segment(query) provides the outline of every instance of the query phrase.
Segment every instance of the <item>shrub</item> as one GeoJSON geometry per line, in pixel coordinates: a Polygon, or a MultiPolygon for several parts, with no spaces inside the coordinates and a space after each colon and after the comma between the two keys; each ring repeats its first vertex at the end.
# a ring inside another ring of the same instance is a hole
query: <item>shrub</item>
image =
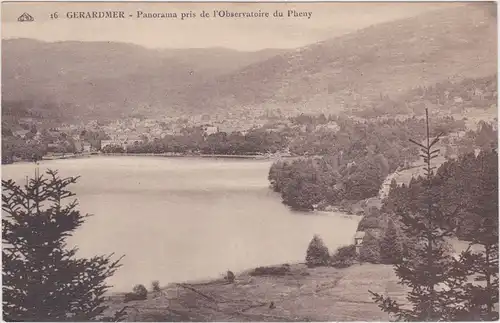
{"type": "Polygon", "coordinates": [[[341,211],[349,214],[353,214],[354,212],[353,206],[352,205],[353,203],[354,202],[343,199],[339,204],[339,210],[341,211]]]}
{"type": "Polygon", "coordinates": [[[314,236],[309,245],[306,254],[306,263],[308,267],[325,266],[329,265],[330,259],[329,250],[325,245],[323,241],[318,235],[314,235],[314,236]]]}
{"type": "Polygon", "coordinates": [[[229,283],[233,283],[235,279],[235,276],[233,272],[229,270],[228,269],[227,274],[225,278],[229,283]]]}
{"type": "Polygon", "coordinates": [[[140,284],[134,286],[133,291],[134,292],[125,294],[125,302],[136,300],[143,300],[147,299],[147,296],[148,292],[144,285],[140,284]]]}
{"type": "Polygon", "coordinates": [[[148,293],[148,292],[144,285],[140,284],[137,285],[133,287],[133,293],[139,296],[139,297],[143,297],[146,298],[148,293]]]}
{"type": "Polygon", "coordinates": [[[152,282],[152,291],[156,292],[160,292],[161,290],[160,285],[158,280],[156,280],[152,282]]]}
{"type": "Polygon", "coordinates": [[[348,245],[350,246],[345,246],[338,248],[336,252],[332,255],[331,261],[331,265],[334,267],[339,268],[345,268],[350,266],[355,263],[355,262],[357,258],[357,254],[355,245],[348,245]]]}
{"type": "Polygon", "coordinates": [[[277,266],[258,267],[253,270],[249,275],[254,276],[282,276],[286,275],[290,273],[290,266],[286,264],[285,265],[277,266]]]}
{"type": "Polygon", "coordinates": [[[383,216],[377,208],[372,207],[367,213],[361,220],[358,225],[357,231],[366,231],[369,229],[379,229],[384,228],[384,225],[383,216]]]}
{"type": "Polygon", "coordinates": [[[368,215],[365,215],[361,220],[358,225],[357,231],[367,231],[367,229],[374,229],[379,228],[381,227],[379,219],[368,215]]]}
{"type": "Polygon", "coordinates": [[[125,153],[125,149],[122,146],[114,144],[109,145],[105,146],[102,150],[103,153],[125,153]]]}
{"type": "Polygon", "coordinates": [[[372,233],[367,232],[363,240],[362,245],[360,249],[360,253],[359,257],[360,261],[373,263],[377,264],[381,262],[380,247],[379,240],[371,234],[372,233]]]}

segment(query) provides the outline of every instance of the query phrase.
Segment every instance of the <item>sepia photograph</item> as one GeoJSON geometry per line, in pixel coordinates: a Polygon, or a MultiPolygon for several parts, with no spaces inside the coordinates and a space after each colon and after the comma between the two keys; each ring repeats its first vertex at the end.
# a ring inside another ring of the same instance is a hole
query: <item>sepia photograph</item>
{"type": "Polygon", "coordinates": [[[13,1],[1,3],[2,315],[6,322],[119,322],[292,322],[499,321],[498,208],[498,51],[497,2],[313,2],[130,2],[13,1]]]}

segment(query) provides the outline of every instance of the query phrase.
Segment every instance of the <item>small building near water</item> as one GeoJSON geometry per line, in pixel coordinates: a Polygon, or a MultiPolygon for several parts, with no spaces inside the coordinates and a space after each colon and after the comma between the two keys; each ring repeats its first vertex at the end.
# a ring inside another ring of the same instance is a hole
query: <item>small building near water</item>
{"type": "Polygon", "coordinates": [[[101,140],[101,149],[102,149],[107,146],[115,144],[115,141],[113,140],[101,140]]]}
{"type": "Polygon", "coordinates": [[[85,153],[89,153],[91,152],[91,148],[92,148],[90,143],[86,141],[84,141],[82,145],[82,152],[85,153]]]}
{"type": "Polygon", "coordinates": [[[358,231],[355,233],[354,240],[354,244],[356,248],[356,252],[359,254],[360,249],[362,245],[363,239],[365,235],[365,232],[363,231],[358,231]]]}
{"type": "Polygon", "coordinates": [[[83,142],[79,140],[74,140],[74,144],[75,152],[78,153],[82,153],[83,151],[83,142]]]}
{"type": "Polygon", "coordinates": [[[207,125],[208,126],[203,127],[204,134],[205,136],[209,136],[213,134],[215,134],[219,132],[219,128],[215,126],[211,126],[207,125]]]}

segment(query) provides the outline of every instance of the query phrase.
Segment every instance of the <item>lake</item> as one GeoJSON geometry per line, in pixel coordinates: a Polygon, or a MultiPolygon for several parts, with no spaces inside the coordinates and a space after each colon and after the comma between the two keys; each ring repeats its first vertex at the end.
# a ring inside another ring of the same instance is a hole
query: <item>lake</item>
{"type": "MultiPolygon", "coordinates": [[[[332,212],[303,213],[290,211],[288,207],[282,204],[280,195],[269,190],[267,176],[271,161],[265,160],[237,159],[139,157],[98,157],[90,158],[44,161],[38,166],[41,173],[47,169],[58,169],[61,176],[82,176],[73,187],[81,212],[93,214],[74,235],[70,242],[78,246],[80,256],[114,253],[118,255],[125,255],[123,266],[110,280],[114,291],[130,291],[135,284],[141,283],[149,288],[153,280],[159,280],[162,285],[172,282],[222,277],[228,269],[236,272],[262,265],[304,261],[307,247],[314,234],[319,234],[332,251],[339,246],[351,243],[360,218],[332,212]]],[[[33,176],[36,165],[31,162],[2,166],[2,178],[24,182],[26,176],[33,176]]]]}

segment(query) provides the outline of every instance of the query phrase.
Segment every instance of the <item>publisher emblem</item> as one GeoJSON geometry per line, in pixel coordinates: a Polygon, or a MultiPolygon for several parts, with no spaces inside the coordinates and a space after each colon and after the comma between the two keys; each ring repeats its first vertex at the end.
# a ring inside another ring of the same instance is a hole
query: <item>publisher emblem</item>
{"type": "Polygon", "coordinates": [[[34,18],[30,15],[27,13],[23,13],[22,15],[18,17],[18,21],[21,22],[30,22],[34,21],[34,18]]]}

